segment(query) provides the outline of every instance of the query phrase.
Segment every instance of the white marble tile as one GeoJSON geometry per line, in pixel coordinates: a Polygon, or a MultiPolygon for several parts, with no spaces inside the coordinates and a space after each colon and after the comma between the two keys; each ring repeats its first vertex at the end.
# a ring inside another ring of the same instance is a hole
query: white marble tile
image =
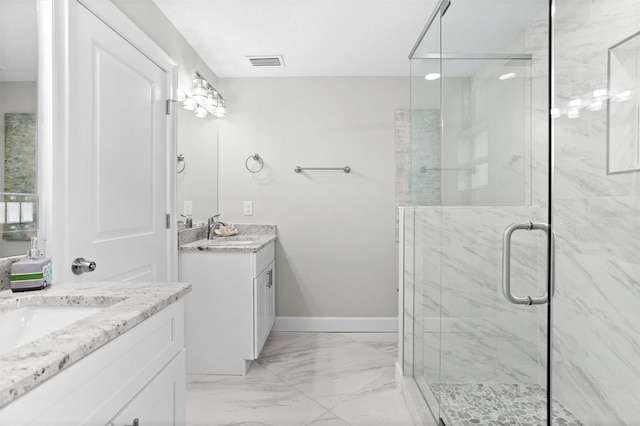
{"type": "Polygon", "coordinates": [[[373,348],[385,354],[395,357],[398,349],[398,333],[339,333],[343,336],[373,348]]]}
{"type": "Polygon", "coordinates": [[[326,413],[309,423],[307,425],[314,426],[349,426],[349,424],[328,410],[326,413]]]}
{"type": "Polygon", "coordinates": [[[259,365],[254,365],[246,376],[214,376],[192,375],[188,377],[187,388],[187,423],[191,426],[201,425],[205,426],[240,424],[297,426],[308,424],[327,410],[259,365]]]}
{"type": "Polygon", "coordinates": [[[414,371],[414,336],[416,335],[414,331],[415,325],[414,317],[415,313],[414,301],[415,297],[415,269],[414,265],[415,251],[414,237],[415,225],[415,208],[404,207],[399,209],[399,214],[403,215],[401,222],[403,226],[401,243],[403,244],[403,258],[400,266],[403,272],[403,314],[404,326],[402,364],[404,374],[409,375],[413,375],[414,371]]]}
{"type": "Polygon", "coordinates": [[[389,371],[362,390],[332,409],[332,412],[353,426],[368,426],[372,425],[381,426],[409,426],[413,425],[402,395],[395,381],[393,372],[389,371]],[[379,407],[384,407],[383,411],[379,407]]]}
{"type": "Polygon", "coordinates": [[[330,409],[381,376],[386,370],[394,368],[395,357],[382,353],[377,350],[337,334],[317,333],[295,341],[288,345],[270,353],[264,354],[257,361],[284,381],[322,405],[326,408],[330,409]]]}
{"type": "Polygon", "coordinates": [[[258,362],[254,362],[246,376],[189,375],[187,379],[187,418],[189,426],[202,425],[228,425],[235,424],[284,426],[289,425],[346,426],[362,424],[404,425],[408,414],[400,393],[394,382],[394,356],[384,353],[384,349],[390,341],[398,341],[393,333],[374,334],[300,333],[273,333],[265,346],[266,353],[258,362]],[[398,423],[385,423],[390,415],[398,423]],[[337,408],[340,412],[333,411],[329,406],[337,408]],[[362,423],[367,417],[370,423],[362,423]],[[379,424],[376,419],[386,421],[379,424]]]}
{"type": "MultiPolygon", "coordinates": [[[[588,425],[611,424],[637,424],[640,417],[637,404],[640,399],[640,347],[637,328],[640,309],[640,241],[640,182],[637,173],[607,175],[607,110],[595,112],[583,111],[581,117],[574,120],[563,118],[555,121],[555,150],[554,219],[558,239],[556,273],[557,288],[553,314],[552,345],[554,353],[552,370],[555,396],[588,425]]],[[[637,32],[640,19],[640,3],[635,0],[607,1],[600,0],[586,1],[567,0],[557,3],[555,36],[557,49],[555,59],[557,103],[567,102],[572,93],[587,93],[591,82],[607,81],[607,52],[610,47],[637,32]]]]}
{"type": "Polygon", "coordinates": [[[301,332],[271,332],[269,335],[261,353],[261,357],[266,357],[272,354],[277,354],[279,350],[285,348],[289,345],[298,340],[303,339],[309,337],[309,333],[301,332]]]}

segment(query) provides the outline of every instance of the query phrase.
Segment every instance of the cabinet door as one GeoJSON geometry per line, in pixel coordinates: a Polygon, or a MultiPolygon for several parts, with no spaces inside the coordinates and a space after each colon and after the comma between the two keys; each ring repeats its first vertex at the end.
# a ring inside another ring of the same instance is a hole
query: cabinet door
{"type": "Polygon", "coordinates": [[[275,321],[276,309],[276,281],[275,260],[267,267],[268,276],[270,271],[270,277],[268,277],[270,280],[267,285],[266,310],[266,331],[267,337],[273,327],[275,321]]]}
{"type": "Polygon", "coordinates": [[[254,355],[254,359],[258,358],[268,334],[267,323],[267,293],[270,275],[267,267],[254,281],[254,355]]]}
{"type": "Polygon", "coordinates": [[[255,280],[254,297],[254,359],[258,358],[265,342],[273,326],[275,319],[275,261],[272,261],[268,266],[255,280]]]}
{"type": "Polygon", "coordinates": [[[185,401],[186,395],[185,362],[185,351],[183,350],[156,375],[110,422],[107,426],[116,426],[135,425],[137,418],[139,426],[162,425],[184,426],[186,422],[186,410],[185,401]]]}

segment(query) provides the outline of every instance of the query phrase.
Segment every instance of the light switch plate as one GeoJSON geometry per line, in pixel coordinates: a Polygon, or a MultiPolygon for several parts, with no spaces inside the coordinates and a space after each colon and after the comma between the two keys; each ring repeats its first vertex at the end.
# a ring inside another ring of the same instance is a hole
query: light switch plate
{"type": "Polygon", "coordinates": [[[252,201],[244,201],[243,210],[244,215],[247,216],[252,216],[253,214],[253,205],[252,201]]]}
{"type": "Polygon", "coordinates": [[[193,214],[193,202],[191,201],[184,201],[183,212],[184,214],[189,215],[193,214]]]}

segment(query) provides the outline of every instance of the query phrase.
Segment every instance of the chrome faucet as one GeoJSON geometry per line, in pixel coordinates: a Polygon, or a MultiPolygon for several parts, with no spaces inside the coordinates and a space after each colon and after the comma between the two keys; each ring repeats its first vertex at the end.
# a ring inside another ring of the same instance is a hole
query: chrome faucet
{"type": "Polygon", "coordinates": [[[226,226],[225,222],[219,221],[217,219],[220,215],[218,214],[208,219],[207,224],[208,222],[207,233],[207,239],[211,239],[215,237],[215,230],[216,230],[221,226],[226,226]]]}
{"type": "Polygon", "coordinates": [[[189,216],[181,213],[180,215],[184,217],[186,219],[185,222],[185,228],[190,229],[192,228],[193,224],[193,222],[192,217],[189,216]]]}

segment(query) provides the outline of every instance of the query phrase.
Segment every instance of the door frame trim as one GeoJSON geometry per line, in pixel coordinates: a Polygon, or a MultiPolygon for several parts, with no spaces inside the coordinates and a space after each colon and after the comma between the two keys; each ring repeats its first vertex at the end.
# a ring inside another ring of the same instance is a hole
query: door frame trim
{"type": "MultiPolygon", "coordinates": [[[[119,9],[111,1],[97,0],[41,0],[53,5],[53,33],[49,40],[53,39],[53,43],[43,43],[41,55],[46,55],[46,49],[52,48],[53,67],[51,80],[53,84],[50,102],[45,102],[43,114],[46,115],[46,109],[49,104],[53,109],[49,114],[52,118],[52,138],[43,138],[40,143],[41,151],[39,181],[40,194],[44,220],[39,229],[40,238],[44,241],[45,251],[59,271],[66,271],[65,260],[69,256],[67,238],[58,229],[69,229],[67,225],[70,194],[68,183],[68,165],[66,161],[70,123],[69,108],[69,90],[71,83],[69,79],[69,3],[75,1],[90,11],[165,72],[167,79],[167,98],[172,99],[177,92],[178,82],[178,64],[119,9]]],[[[177,217],[176,196],[176,149],[177,133],[176,114],[169,114],[167,118],[166,139],[167,201],[166,210],[173,218],[177,217]]],[[[178,262],[177,249],[177,221],[172,220],[166,235],[167,241],[167,281],[177,281],[178,262]]],[[[66,278],[71,272],[60,274],[66,278]]],[[[51,35],[43,34],[44,40],[51,35]]]]}

